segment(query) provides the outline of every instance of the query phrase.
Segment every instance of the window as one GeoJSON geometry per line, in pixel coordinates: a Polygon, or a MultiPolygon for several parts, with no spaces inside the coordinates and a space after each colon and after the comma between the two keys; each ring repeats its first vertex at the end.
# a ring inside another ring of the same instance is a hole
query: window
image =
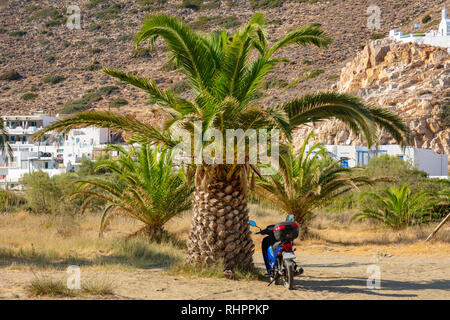
{"type": "Polygon", "coordinates": [[[49,168],[49,166],[48,162],[45,162],[44,164],[44,168],[47,169],[49,168]]]}
{"type": "Polygon", "coordinates": [[[341,161],[341,166],[344,168],[348,168],[348,161],[345,157],[341,157],[339,158],[343,161],[341,161]],[[341,159],[346,159],[344,160],[341,159]]]}

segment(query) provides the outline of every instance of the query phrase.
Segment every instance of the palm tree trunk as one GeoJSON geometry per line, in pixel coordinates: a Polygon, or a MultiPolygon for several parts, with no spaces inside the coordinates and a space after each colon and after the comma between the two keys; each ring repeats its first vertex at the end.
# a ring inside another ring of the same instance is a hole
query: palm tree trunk
{"type": "Polygon", "coordinates": [[[249,167],[244,165],[238,166],[231,177],[227,180],[225,166],[221,165],[198,166],[195,175],[195,191],[193,199],[193,215],[190,236],[188,243],[188,252],[187,263],[198,264],[204,263],[209,264],[223,260],[225,271],[237,267],[251,267],[254,248],[248,222],[248,214],[247,199],[248,175],[249,167]]]}
{"type": "Polygon", "coordinates": [[[308,238],[309,234],[309,220],[308,222],[306,218],[305,220],[304,214],[294,214],[294,218],[297,223],[299,227],[299,234],[298,238],[301,240],[305,240],[308,238]]]}

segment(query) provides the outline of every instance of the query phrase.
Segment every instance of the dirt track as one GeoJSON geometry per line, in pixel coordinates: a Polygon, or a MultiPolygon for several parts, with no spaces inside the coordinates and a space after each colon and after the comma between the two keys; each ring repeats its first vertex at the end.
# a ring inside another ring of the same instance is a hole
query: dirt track
{"type": "MultiPolygon", "coordinates": [[[[102,277],[113,281],[116,295],[108,298],[119,299],[450,299],[450,257],[441,258],[413,257],[383,257],[377,262],[375,258],[324,254],[298,254],[297,261],[301,261],[305,271],[304,275],[298,278],[295,283],[295,290],[289,291],[281,286],[273,285],[267,288],[267,282],[261,281],[236,281],[221,279],[195,279],[178,276],[169,276],[160,269],[141,270],[126,272],[113,271],[105,273],[90,271],[82,272],[82,278],[102,277]],[[381,268],[381,290],[371,290],[367,288],[367,267],[374,264],[381,268]]],[[[23,287],[33,278],[32,272],[2,270],[0,274],[0,299],[25,299],[30,298],[23,287]]],[[[256,255],[255,259],[258,266],[262,268],[262,260],[256,255]]],[[[48,274],[62,277],[66,275],[61,272],[48,274]]]]}

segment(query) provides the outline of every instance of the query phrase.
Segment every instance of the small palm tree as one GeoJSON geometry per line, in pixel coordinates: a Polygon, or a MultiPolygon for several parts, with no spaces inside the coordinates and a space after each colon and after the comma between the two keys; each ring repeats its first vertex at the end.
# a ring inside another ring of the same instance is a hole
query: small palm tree
{"type": "MultiPolygon", "coordinates": [[[[172,137],[174,132],[183,129],[193,136],[197,127],[203,134],[209,129],[219,130],[223,137],[228,129],[241,129],[246,133],[252,129],[279,129],[285,142],[291,140],[293,130],[301,125],[333,118],[339,119],[346,124],[357,134],[364,134],[370,146],[375,140],[377,126],[384,128],[398,141],[405,142],[408,135],[408,128],[397,115],[378,107],[365,105],[359,98],[350,95],[331,92],[306,95],[279,105],[261,106],[258,95],[263,80],[278,64],[288,59],[276,56],[280,50],[292,45],[326,47],[331,40],[322,29],[316,25],[294,28],[271,46],[266,36],[266,20],[264,14],[256,13],[244,27],[229,35],[225,29],[207,34],[194,31],[180,19],[166,15],[151,16],[146,20],[136,38],[137,44],[147,40],[152,44],[159,36],[167,45],[170,59],[176,64],[190,86],[190,98],[179,96],[169,89],[161,89],[154,80],[113,69],[104,69],[105,73],[145,91],[150,96],[150,101],[160,107],[168,119],[160,128],[148,125],[127,116],[105,112],[89,111],[70,116],[45,128],[36,137],[53,130],[64,133],[73,128],[93,125],[119,129],[131,133],[130,142],[161,144],[169,148],[177,145],[178,140],[172,137]]],[[[223,261],[225,268],[231,268],[238,264],[242,266],[251,265],[254,248],[248,224],[248,176],[255,167],[250,166],[247,152],[245,163],[226,164],[218,162],[211,164],[203,160],[189,167],[194,172],[195,194],[193,198],[194,211],[188,249],[188,262],[195,263],[223,261]]],[[[204,148],[211,141],[202,141],[204,148]]]]}
{"type": "Polygon", "coordinates": [[[351,174],[357,169],[346,168],[342,166],[341,162],[347,159],[334,160],[329,156],[328,152],[321,143],[315,143],[306,151],[309,140],[314,136],[314,132],[310,132],[303,144],[297,157],[292,148],[282,150],[280,157],[280,169],[278,173],[270,177],[256,180],[256,196],[262,200],[267,201],[287,214],[293,214],[301,229],[301,238],[307,234],[307,223],[314,210],[325,206],[338,196],[364,185],[372,185],[379,181],[391,181],[386,177],[371,178],[366,176],[351,174]]]}
{"type": "Polygon", "coordinates": [[[352,217],[351,222],[358,221],[364,219],[370,219],[379,221],[385,225],[395,229],[403,228],[410,225],[419,224],[425,221],[426,217],[429,213],[433,206],[434,202],[427,191],[421,191],[413,195],[409,186],[406,182],[399,190],[396,186],[380,191],[380,193],[370,192],[364,194],[362,199],[368,198],[374,201],[366,201],[366,204],[361,213],[356,214],[352,217]],[[366,205],[371,203],[375,205],[366,205]]]}
{"type": "Polygon", "coordinates": [[[184,173],[182,169],[174,169],[171,156],[169,152],[158,149],[153,150],[149,145],[140,147],[133,147],[128,151],[120,146],[110,146],[110,148],[119,152],[119,157],[115,159],[108,159],[100,161],[96,164],[96,169],[103,169],[113,173],[114,180],[106,174],[101,176],[96,176],[85,178],[81,178],[76,181],[77,187],[72,196],[74,197],[88,195],[83,205],[83,211],[92,200],[102,199],[107,202],[100,222],[100,235],[104,230],[114,215],[124,215],[141,221],[146,225],[140,232],[151,237],[157,237],[161,235],[165,223],[175,216],[191,207],[191,196],[193,188],[186,184],[184,173]]]}

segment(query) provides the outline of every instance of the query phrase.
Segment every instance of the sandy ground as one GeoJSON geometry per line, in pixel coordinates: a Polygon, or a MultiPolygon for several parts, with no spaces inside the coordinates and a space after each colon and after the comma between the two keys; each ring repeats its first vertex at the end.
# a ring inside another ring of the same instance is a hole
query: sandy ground
{"type": "MultiPolygon", "coordinates": [[[[77,298],[124,299],[312,299],[450,299],[450,257],[384,257],[380,258],[326,254],[297,254],[297,261],[301,263],[305,271],[304,275],[296,278],[294,290],[290,291],[281,286],[272,285],[268,287],[266,281],[255,281],[202,278],[188,278],[180,276],[169,276],[161,269],[153,269],[130,271],[113,271],[103,272],[82,270],[82,280],[97,277],[110,280],[113,284],[115,295],[106,297],[79,297],[77,298]],[[367,289],[368,266],[376,264],[381,269],[381,289],[367,289]]],[[[34,276],[32,272],[17,271],[4,269],[0,271],[0,299],[30,299],[24,287],[34,276]]],[[[52,276],[65,277],[64,272],[46,272],[42,274],[52,276]]],[[[255,254],[255,263],[262,268],[262,259],[255,254]]]]}

